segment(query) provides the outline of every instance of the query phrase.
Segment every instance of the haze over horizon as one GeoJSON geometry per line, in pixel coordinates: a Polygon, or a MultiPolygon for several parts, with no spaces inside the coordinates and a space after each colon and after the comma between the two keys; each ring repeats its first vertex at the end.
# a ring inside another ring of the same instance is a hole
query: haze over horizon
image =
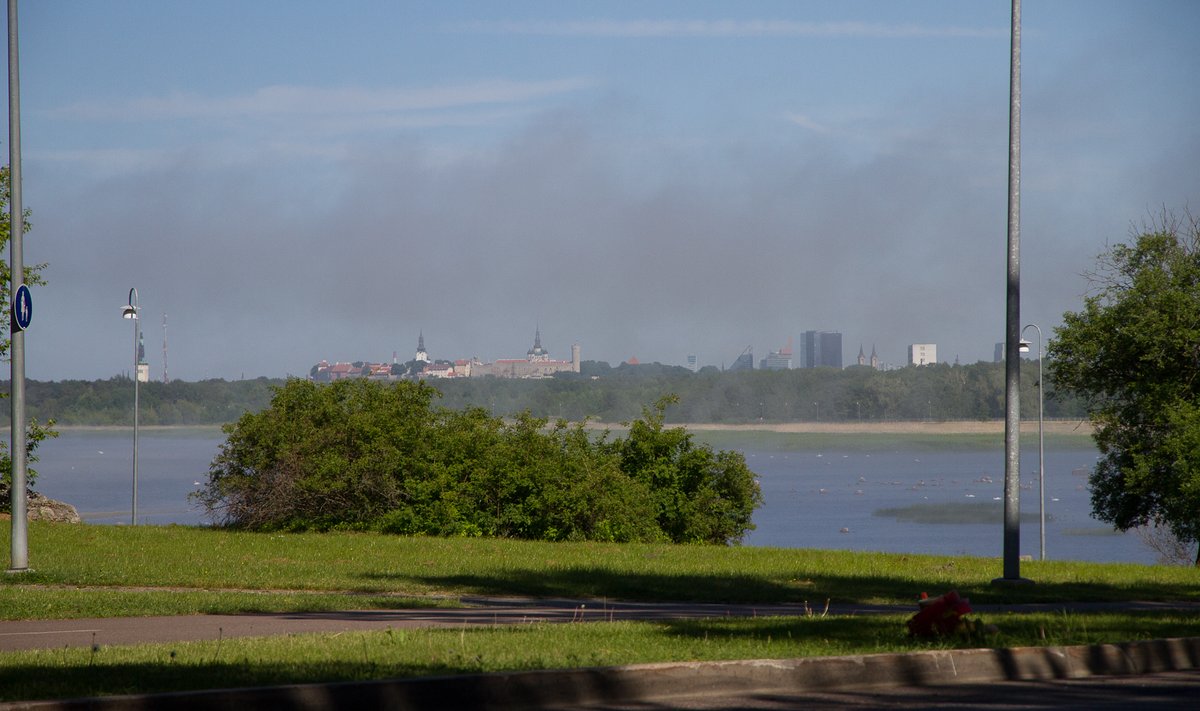
{"type": "MultiPolygon", "coordinates": [[[[317,361],[410,359],[421,331],[432,357],[494,359],[524,355],[538,327],[553,358],[566,358],[573,342],[589,360],[729,364],[750,344],[758,359],[808,330],[840,331],[847,365],[862,345],[886,363],[903,363],[908,343],[936,343],[939,361],[988,362],[1004,333],[1010,1],[622,2],[586,5],[552,2],[419,4],[363,0],[342,5],[304,0],[180,4],[118,0],[105,3],[22,3],[20,10],[23,197],[33,216],[24,261],[45,262],[48,285],[33,289],[34,319],[26,338],[27,376],[37,380],[102,379],[131,370],[131,327],[119,314],[131,287],[138,287],[152,380],[161,378],[162,314],[166,314],[171,379],[302,376],[317,361]]],[[[1025,0],[1022,9],[1022,318],[1050,335],[1065,311],[1080,309],[1096,254],[1165,211],[1200,210],[1200,81],[1200,4],[1186,0],[1025,0]]]]}

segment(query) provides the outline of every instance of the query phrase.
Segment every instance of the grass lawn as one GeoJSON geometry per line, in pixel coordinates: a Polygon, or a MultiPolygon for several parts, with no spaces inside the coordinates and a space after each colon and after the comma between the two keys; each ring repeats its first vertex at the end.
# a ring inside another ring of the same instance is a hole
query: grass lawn
{"type": "MultiPolygon", "coordinates": [[[[411,538],[363,533],[291,534],[246,533],[187,527],[57,525],[32,523],[28,531],[30,572],[0,577],[0,599],[11,600],[11,590],[20,585],[21,596],[44,601],[22,610],[6,604],[0,609],[1,618],[158,614],[151,601],[164,590],[210,591],[177,611],[218,612],[268,608],[277,597],[282,611],[297,609],[296,604],[323,604],[321,595],[297,598],[295,592],[353,594],[358,607],[402,604],[395,598],[467,595],[513,595],[708,602],[910,603],[919,592],[937,593],[953,588],[979,603],[1109,600],[1200,600],[1200,572],[1194,568],[1052,561],[1023,562],[1020,572],[1037,585],[1000,588],[989,583],[1003,572],[999,559],[812,550],[648,544],[551,543],[488,539],[411,538]],[[75,599],[69,610],[55,599],[75,599]],[[261,591],[258,597],[227,591],[261,591]],[[104,601],[95,610],[89,601],[104,601]]],[[[7,551],[9,530],[0,527],[0,546],[7,551]]]]}
{"type": "MultiPolygon", "coordinates": [[[[0,576],[0,617],[6,619],[381,608],[454,603],[460,595],[518,595],[646,600],[809,603],[819,611],[825,602],[912,604],[917,593],[956,589],[977,603],[1127,600],[1200,601],[1200,572],[1194,568],[1048,561],[1022,563],[1021,572],[1034,586],[991,586],[1003,569],[998,559],[735,547],[546,543],[482,539],[407,538],[370,534],[257,534],[184,527],[59,525],[33,523],[28,530],[31,572],[0,576]]],[[[666,661],[809,656],[922,649],[930,646],[904,636],[904,615],[727,619],[648,623],[604,622],[449,630],[402,630],[95,649],[66,649],[0,654],[0,697],[10,700],[160,690],[666,661]]],[[[1001,632],[989,638],[942,640],[944,646],[1010,646],[1110,642],[1173,636],[1200,636],[1200,615],[1168,612],[1142,613],[1099,612],[984,615],[982,621],[996,624],[1001,632]]],[[[0,528],[0,548],[8,549],[9,526],[0,528]]]]}

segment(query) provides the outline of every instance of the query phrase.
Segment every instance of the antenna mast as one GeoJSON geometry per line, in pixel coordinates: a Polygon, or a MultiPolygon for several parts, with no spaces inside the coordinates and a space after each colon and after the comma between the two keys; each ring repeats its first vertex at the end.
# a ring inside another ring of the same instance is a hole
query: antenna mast
{"type": "Polygon", "coordinates": [[[169,380],[167,362],[168,347],[167,342],[167,314],[164,312],[162,323],[163,333],[162,356],[163,371],[162,372],[162,380],[164,384],[168,384],[169,380]]]}

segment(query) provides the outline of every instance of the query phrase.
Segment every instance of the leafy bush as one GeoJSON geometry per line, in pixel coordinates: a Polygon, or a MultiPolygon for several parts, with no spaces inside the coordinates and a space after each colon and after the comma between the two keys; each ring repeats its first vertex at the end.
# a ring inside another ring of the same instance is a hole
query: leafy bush
{"type": "Polygon", "coordinates": [[[488,536],[551,540],[655,541],[736,543],[752,528],[751,513],[762,502],[758,485],[739,452],[715,452],[707,445],[696,445],[684,429],[663,427],[666,398],[631,424],[628,437],[593,436],[580,424],[550,423],[527,413],[506,422],[479,408],[452,410],[433,405],[437,391],[424,383],[345,380],[326,385],[293,379],[277,389],[269,407],[225,427],[227,439],[211,465],[208,482],[196,496],[215,522],[232,527],[262,530],[375,530],[409,535],[488,536]]]}
{"type": "MultiPolygon", "coordinates": [[[[11,512],[12,504],[12,495],[13,463],[8,443],[0,442],[0,512],[11,512]]],[[[38,461],[38,457],[35,452],[42,441],[46,439],[58,437],[59,433],[53,429],[55,422],[51,421],[43,425],[34,420],[30,420],[27,424],[25,443],[26,463],[30,465],[38,461]]],[[[25,478],[26,492],[32,491],[38,475],[36,470],[27,466],[25,478]]]]}

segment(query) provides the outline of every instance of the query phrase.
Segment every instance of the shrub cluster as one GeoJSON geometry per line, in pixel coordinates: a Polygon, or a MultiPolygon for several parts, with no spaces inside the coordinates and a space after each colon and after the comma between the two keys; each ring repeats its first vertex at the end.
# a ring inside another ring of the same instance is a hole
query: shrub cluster
{"type": "Polygon", "coordinates": [[[579,424],[554,423],[526,414],[505,421],[480,408],[457,410],[433,406],[437,391],[423,383],[346,380],[326,385],[293,379],[277,389],[269,407],[225,427],[227,439],[211,466],[207,483],[195,496],[218,525],[257,530],[372,530],[405,534],[489,536],[553,540],[655,541],[724,544],[738,542],[752,528],[751,515],[762,499],[759,487],[741,454],[698,444],[682,428],[665,428],[663,414],[671,399],[665,397],[631,424],[627,436],[596,435],[579,424]]]}

